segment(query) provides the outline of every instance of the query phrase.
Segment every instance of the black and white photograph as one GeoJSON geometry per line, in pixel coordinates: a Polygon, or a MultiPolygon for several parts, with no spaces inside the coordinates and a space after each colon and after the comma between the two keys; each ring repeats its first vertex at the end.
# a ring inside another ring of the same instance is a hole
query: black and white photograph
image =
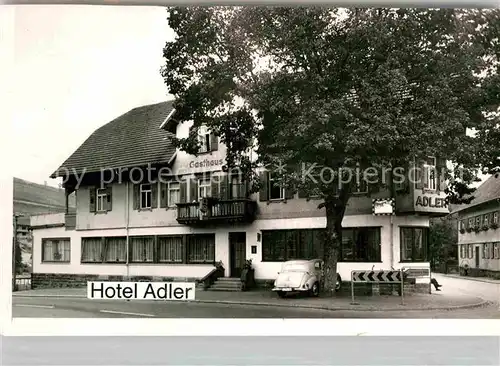
{"type": "Polygon", "coordinates": [[[500,319],[500,11],[496,9],[416,8],[340,8],[321,6],[183,6],[10,5],[15,8],[14,66],[8,103],[12,106],[13,184],[12,247],[12,318],[234,319],[500,319]]]}

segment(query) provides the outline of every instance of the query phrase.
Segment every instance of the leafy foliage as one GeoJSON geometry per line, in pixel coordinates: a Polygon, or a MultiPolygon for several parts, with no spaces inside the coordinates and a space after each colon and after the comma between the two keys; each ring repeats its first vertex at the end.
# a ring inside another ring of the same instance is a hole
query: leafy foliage
{"type": "MultiPolygon", "coordinates": [[[[326,286],[333,294],[338,249],[341,241],[341,223],[354,183],[349,177],[354,168],[374,166],[380,178],[380,169],[405,166],[428,155],[446,157],[454,165],[447,178],[454,178],[446,191],[450,204],[470,201],[473,190],[468,186],[476,180],[479,168],[494,172],[500,157],[498,117],[495,113],[499,103],[498,57],[500,50],[498,38],[500,17],[497,10],[417,9],[330,9],[322,7],[194,7],[190,8],[169,8],[169,24],[178,36],[163,49],[165,60],[162,75],[169,90],[176,98],[177,120],[182,121],[194,120],[194,129],[205,124],[228,146],[227,164],[230,168],[239,167],[253,184],[253,191],[259,190],[258,165],[286,167],[277,173],[283,185],[321,197],[327,220],[327,236],[325,240],[326,286]],[[316,165],[318,169],[328,166],[329,180],[304,179],[297,169],[302,164],[316,165]],[[257,148],[258,160],[252,159],[250,150],[257,148]],[[472,129],[476,135],[466,134],[472,129]]],[[[175,144],[189,153],[197,154],[199,147],[193,132],[188,139],[174,139],[175,144]]],[[[379,180],[374,185],[391,185],[379,180]]]]}

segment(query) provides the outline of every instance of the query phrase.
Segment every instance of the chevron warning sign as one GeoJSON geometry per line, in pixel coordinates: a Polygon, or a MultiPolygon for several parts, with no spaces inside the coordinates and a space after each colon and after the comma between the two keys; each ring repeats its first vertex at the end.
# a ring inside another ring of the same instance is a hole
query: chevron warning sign
{"type": "Polygon", "coordinates": [[[397,283],[401,282],[401,271],[387,271],[382,270],[378,271],[352,271],[352,282],[382,282],[397,283]]]}

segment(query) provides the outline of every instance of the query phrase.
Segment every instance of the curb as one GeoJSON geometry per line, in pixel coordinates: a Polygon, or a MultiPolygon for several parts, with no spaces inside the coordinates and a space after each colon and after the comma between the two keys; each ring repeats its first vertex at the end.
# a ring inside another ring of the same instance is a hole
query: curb
{"type": "MultiPolygon", "coordinates": [[[[259,306],[277,307],[294,308],[315,310],[338,311],[374,311],[378,312],[403,311],[431,311],[442,310],[446,311],[478,308],[490,304],[490,301],[483,300],[479,302],[471,304],[452,306],[434,307],[416,308],[406,307],[406,305],[399,305],[399,307],[395,307],[382,309],[374,307],[356,307],[355,305],[352,307],[336,307],[307,305],[295,304],[283,304],[264,302],[238,301],[220,300],[188,300],[187,303],[200,303],[217,304],[236,305],[259,306]]],[[[19,294],[12,297],[28,297],[35,298],[39,297],[52,298],[87,298],[86,296],[80,295],[25,295],[19,294]]],[[[163,300],[166,302],[179,302],[174,300],[163,300]]]]}
{"type": "Polygon", "coordinates": [[[440,274],[441,275],[448,278],[457,279],[462,279],[472,281],[485,283],[492,284],[500,285],[500,281],[499,283],[497,279],[497,281],[484,279],[471,277],[463,276],[452,275],[440,274]]]}

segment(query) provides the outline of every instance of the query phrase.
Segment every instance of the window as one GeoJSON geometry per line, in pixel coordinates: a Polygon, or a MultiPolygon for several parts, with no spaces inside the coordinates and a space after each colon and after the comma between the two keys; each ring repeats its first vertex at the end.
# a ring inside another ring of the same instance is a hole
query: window
{"type": "MultiPolygon", "coordinates": [[[[296,259],[314,259],[323,257],[323,241],[324,229],[305,229],[301,230],[270,230],[262,232],[262,261],[284,261],[296,259]]],[[[339,261],[362,262],[380,262],[380,228],[367,228],[348,228],[344,229],[342,234],[343,242],[339,256],[339,261]]]]}
{"type": "Polygon", "coordinates": [[[86,238],[82,238],[82,253],[81,262],[83,263],[102,262],[103,241],[101,237],[90,237],[86,238]]]}
{"type": "Polygon", "coordinates": [[[460,258],[462,259],[466,258],[466,249],[467,251],[466,245],[460,245],[460,258]]]}
{"type": "Polygon", "coordinates": [[[494,243],[493,256],[494,259],[499,259],[500,243],[494,243]]]}
{"type": "Polygon", "coordinates": [[[158,261],[164,263],[183,263],[183,257],[182,253],[183,245],[182,237],[158,237],[158,261]]]}
{"type": "Polygon", "coordinates": [[[428,228],[414,227],[401,227],[401,261],[422,262],[427,261],[428,228]]]}
{"type": "Polygon", "coordinates": [[[117,263],[122,262],[126,262],[127,258],[126,245],[126,237],[106,237],[105,240],[105,247],[104,262],[113,262],[117,263]]]}
{"type": "Polygon", "coordinates": [[[198,199],[200,199],[206,197],[210,197],[211,195],[211,183],[210,179],[200,179],[198,182],[198,199]]]}
{"type": "Polygon", "coordinates": [[[476,230],[478,227],[480,230],[481,226],[482,216],[476,216],[475,221],[475,226],[476,230]]]}
{"type": "Polygon", "coordinates": [[[152,189],[151,184],[141,184],[140,187],[140,208],[143,209],[148,209],[152,208],[152,189]]]}
{"type": "MultiPolygon", "coordinates": [[[[353,192],[351,193],[358,194],[364,194],[368,193],[368,186],[367,182],[365,178],[364,171],[358,167],[355,184],[353,188],[353,192]]],[[[368,179],[372,179],[371,175],[368,179]]]]}
{"type": "Polygon", "coordinates": [[[206,126],[201,126],[198,130],[198,140],[200,145],[200,149],[199,152],[204,153],[204,152],[208,152],[210,149],[210,141],[211,143],[210,133],[206,126]]]}
{"type": "Polygon", "coordinates": [[[498,225],[498,212],[494,212],[493,214],[492,223],[498,225]]]}
{"type": "Polygon", "coordinates": [[[485,242],[482,246],[482,259],[486,259],[487,257],[487,245],[485,242]]]}
{"type": "Polygon", "coordinates": [[[428,157],[424,164],[424,188],[430,190],[436,190],[437,188],[436,171],[436,158],[434,157],[428,157]]]}
{"type": "Polygon", "coordinates": [[[357,262],[381,262],[380,243],[380,228],[355,228],[349,229],[345,228],[342,233],[342,241],[340,261],[357,262]]]}
{"type": "Polygon", "coordinates": [[[175,207],[177,203],[181,202],[180,201],[180,183],[178,182],[169,182],[168,185],[168,207],[175,207]]]}
{"type": "Polygon", "coordinates": [[[231,177],[231,198],[235,199],[240,198],[244,198],[244,194],[243,190],[244,186],[242,178],[240,175],[235,175],[231,177]]]}
{"type": "Polygon", "coordinates": [[[96,193],[97,199],[97,211],[100,212],[106,211],[107,191],[106,189],[98,188],[96,193]]]}
{"type": "Polygon", "coordinates": [[[194,235],[188,236],[188,263],[213,263],[215,260],[215,234],[200,234],[198,235],[194,235]]]}
{"type": "Polygon", "coordinates": [[[277,182],[277,179],[273,177],[271,172],[269,172],[269,188],[268,186],[269,192],[269,199],[272,200],[281,200],[285,199],[285,190],[283,186],[277,182]]]}
{"type": "Polygon", "coordinates": [[[63,262],[70,263],[70,238],[64,238],[62,239],[42,239],[42,262],[63,262]]]}
{"type": "Polygon", "coordinates": [[[458,229],[462,230],[460,231],[465,230],[465,220],[461,220],[460,223],[460,228],[458,229]]]}
{"type": "Polygon", "coordinates": [[[483,226],[488,226],[489,224],[489,216],[490,216],[489,214],[485,214],[483,217],[483,226]]]}
{"type": "Polygon", "coordinates": [[[147,237],[129,237],[129,244],[131,248],[131,262],[153,262],[154,252],[154,236],[149,236],[147,237]]]}
{"type": "Polygon", "coordinates": [[[473,218],[469,218],[468,220],[468,224],[469,228],[474,228],[474,220],[473,218]]]}
{"type": "Polygon", "coordinates": [[[473,247],[470,243],[468,246],[467,244],[468,250],[468,258],[471,259],[474,257],[473,252],[473,247]]]}

